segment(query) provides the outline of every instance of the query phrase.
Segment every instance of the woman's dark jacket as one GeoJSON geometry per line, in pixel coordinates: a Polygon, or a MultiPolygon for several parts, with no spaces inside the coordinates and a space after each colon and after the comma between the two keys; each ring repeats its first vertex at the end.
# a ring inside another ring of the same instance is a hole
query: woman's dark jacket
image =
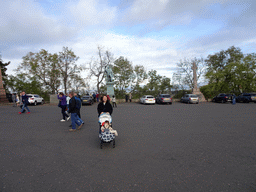
{"type": "Polygon", "coordinates": [[[103,102],[101,102],[98,104],[98,108],[96,109],[98,109],[98,113],[99,115],[103,112],[109,112],[110,114],[111,115],[113,111],[112,105],[111,105],[109,101],[108,100],[104,106],[103,102]]]}

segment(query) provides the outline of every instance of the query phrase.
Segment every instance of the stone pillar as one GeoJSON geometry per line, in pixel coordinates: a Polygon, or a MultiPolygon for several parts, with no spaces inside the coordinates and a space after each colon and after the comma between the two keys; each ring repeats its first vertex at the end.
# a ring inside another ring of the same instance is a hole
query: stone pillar
{"type": "Polygon", "coordinates": [[[106,83],[107,87],[107,95],[111,96],[110,97],[111,99],[114,94],[114,89],[113,85],[114,87],[114,82],[108,82],[106,83]]]}
{"type": "Polygon", "coordinates": [[[58,106],[59,100],[57,98],[57,94],[50,94],[50,104],[57,104],[58,106]]]}
{"type": "Polygon", "coordinates": [[[192,66],[193,74],[193,87],[192,94],[198,95],[199,99],[199,101],[206,101],[205,97],[204,96],[200,91],[200,89],[198,89],[197,84],[197,72],[196,74],[197,67],[195,62],[193,62],[193,68],[192,66]]]}
{"type": "Polygon", "coordinates": [[[0,102],[8,102],[8,99],[6,98],[6,94],[5,90],[3,86],[2,76],[1,67],[0,68],[0,102]]]}

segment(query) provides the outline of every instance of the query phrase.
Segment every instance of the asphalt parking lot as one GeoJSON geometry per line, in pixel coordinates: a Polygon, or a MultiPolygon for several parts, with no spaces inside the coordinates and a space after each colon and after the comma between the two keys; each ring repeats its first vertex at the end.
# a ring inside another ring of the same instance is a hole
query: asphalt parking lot
{"type": "Polygon", "coordinates": [[[246,104],[242,103],[234,104],[208,103],[191,104],[175,103],[171,105],[145,105],[134,103],[124,103],[115,108],[113,114],[113,128],[117,130],[119,135],[116,139],[116,147],[112,148],[112,144],[106,144],[100,149],[98,134],[98,121],[95,103],[93,106],[83,106],[81,110],[81,116],[86,123],[80,131],[68,132],[70,122],[60,122],[61,118],[60,107],[47,105],[29,106],[31,114],[18,114],[19,109],[11,106],[0,106],[0,192],[29,192],[62,191],[73,192],[124,191],[212,191],[216,192],[231,191],[256,192],[256,186],[256,103],[246,104]]]}

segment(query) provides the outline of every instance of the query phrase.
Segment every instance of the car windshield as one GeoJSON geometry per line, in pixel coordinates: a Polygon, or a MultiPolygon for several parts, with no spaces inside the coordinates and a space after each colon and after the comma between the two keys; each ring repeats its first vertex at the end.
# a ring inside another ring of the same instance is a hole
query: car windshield
{"type": "Polygon", "coordinates": [[[155,98],[152,96],[147,96],[147,98],[155,98]]]}
{"type": "Polygon", "coordinates": [[[33,97],[31,95],[27,95],[27,97],[33,97]]]}
{"type": "Polygon", "coordinates": [[[190,97],[199,97],[196,95],[190,95],[190,97]]]}
{"type": "Polygon", "coordinates": [[[170,98],[170,95],[161,95],[161,97],[166,98],[170,98]]]}

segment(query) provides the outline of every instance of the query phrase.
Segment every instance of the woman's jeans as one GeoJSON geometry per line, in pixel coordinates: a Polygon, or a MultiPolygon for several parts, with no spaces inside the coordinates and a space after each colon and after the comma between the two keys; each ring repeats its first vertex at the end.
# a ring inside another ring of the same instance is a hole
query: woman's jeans
{"type": "Polygon", "coordinates": [[[61,112],[63,116],[64,121],[65,119],[65,117],[69,117],[65,112],[67,106],[65,105],[61,105],[62,112],[61,110],[61,112]]]}

